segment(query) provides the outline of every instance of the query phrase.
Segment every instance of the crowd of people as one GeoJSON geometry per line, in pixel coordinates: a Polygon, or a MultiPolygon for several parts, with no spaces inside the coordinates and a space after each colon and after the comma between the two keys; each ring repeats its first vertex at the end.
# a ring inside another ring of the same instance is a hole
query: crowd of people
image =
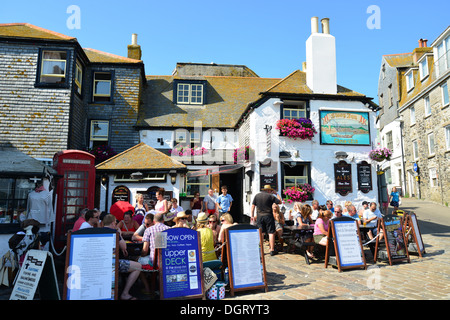
{"type": "MultiPolygon", "coordinates": [[[[126,272],[130,273],[120,299],[136,299],[129,294],[130,288],[140,276],[144,284],[146,292],[150,291],[146,278],[141,272],[143,265],[153,265],[155,261],[155,239],[159,233],[170,228],[190,228],[198,231],[201,235],[202,262],[217,261],[220,253],[217,249],[225,240],[225,229],[236,224],[230,212],[233,200],[225,185],[221,187],[222,192],[221,196],[215,196],[213,188],[208,190],[208,194],[202,200],[198,192],[190,202],[190,208],[185,210],[178,203],[177,199],[173,198],[169,201],[164,198],[165,190],[160,188],[156,193],[157,201],[152,208],[143,202],[142,194],[137,196],[135,208],[124,213],[123,219],[118,222],[113,214],[100,213],[98,209],[89,210],[85,209],[81,210],[79,218],[75,223],[73,231],[86,228],[105,227],[116,229],[120,235],[120,249],[124,258],[120,260],[120,272],[126,272]],[[125,240],[142,242],[142,248],[140,256],[135,259],[128,257],[125,240]]],[[[263,233],[268,235],[269,240],[270,256],[278,253],[275,247],[275,240],[277,236],[283,248],[283,231],[285,225],[294,225],[308,230],[304,236],[303,241],[311,243],[306,252],[310,258],[314,258],[313,243],[326,246],[329,232],[329,220],[345,216],[355,219],[358,224],[368,228],[367,235],[371,239],[377,234],[377,221],[382,215],[375,202],[362,201],[359,212],[351,201],[347,201],[343,205],[334,205],[332,200],[328,200],[321,206],[317,200],[313,200],[311,205],[298,202],[294,203],[286,218],[281,197],[267,184],[252,200],[250,223],[259,227],[263,233]]],[[[398,209],[398,198],[393,189],[391,205],[398,209]]]]}

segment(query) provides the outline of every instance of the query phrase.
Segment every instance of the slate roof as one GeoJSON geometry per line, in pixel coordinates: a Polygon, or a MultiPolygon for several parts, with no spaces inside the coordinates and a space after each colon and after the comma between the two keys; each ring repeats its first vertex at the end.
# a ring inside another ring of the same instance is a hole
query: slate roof
{"type": "Polygon", "coordinates": [[[260,93],[276,83],[281,79],[252,77],[223,77],[211,76],[197,77],[159,76],[147,76],[147,85],[144,92],[143,101],[139,114],[137,123],[137,127],[194,127],[194,121],[202,121],[202,128],[234,128],[237,122],[247,107],[249,103],[256,101],[261,97],[260,93]],[[186,105],[173,103],[173,91],[175,79],[198,80],[206,80],[206,104],[201,106],[195,105],[186,105]]]}
{"type": "Polygon", "coordinates": [[[404,67],[411,67],[414,65],[413,58],[413,53],[403,53],[401,54],[395,54],[385,55],[383,56],[387,63],[392,67],[399,67],[397,68],[404,67]]]}
{"type": "Polygon", "coordinates": [[[97,165],[96,169],[100,171],[109,171],[116,170],[114,171],[133,170],[157,170],[186,169],[186,166],[180,162],[142,142],[97,165]]]}
{"type": "Polygon", "coordinates": [[[40,161],[16,149],[12,148],[5,148],[0,146],[0,173],[5,174],[17,175],[30,176],[42,176],[45,170],[49,173],[53,175],[57,173],[54,169],[45,165],[40,161]]]}

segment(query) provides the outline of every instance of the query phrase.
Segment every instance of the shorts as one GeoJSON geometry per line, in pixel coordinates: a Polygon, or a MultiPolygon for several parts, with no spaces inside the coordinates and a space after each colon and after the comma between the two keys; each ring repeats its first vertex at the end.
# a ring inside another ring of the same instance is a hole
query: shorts
{"type": "Polygon", "coordinates": [[[125,259],[119,259],[119,272],[121,273],[125,273],[129,272],[130,268],[130,261],[125,259]]]}
{"type": "Polygon", "coordinates": [[[394,207],[399,207],[399,202],[397,201],[392,201],[391,200],[390,205],[394,207]]]}
{"type": "Polygon", "coordinates": [[[263,233],[273,234],[276,232],[275,227],[275,220],[272,214],[267,216],[259,216],[256,223],[258,227],[262,230],[263,233]]]}

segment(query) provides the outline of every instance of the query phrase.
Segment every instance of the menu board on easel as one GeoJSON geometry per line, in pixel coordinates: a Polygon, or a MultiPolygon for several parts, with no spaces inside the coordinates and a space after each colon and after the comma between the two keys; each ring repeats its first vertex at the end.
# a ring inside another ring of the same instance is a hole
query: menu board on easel
{"type": "MultiPolygon", "coordinates": [[[[356,220],[347,217],[336,218],[330,221],[331,238],[335,239],[332,243],[330,240],[326,246],[334,245],[336,256],[336,262],[339,272],[345,269],[362,268],[366,269],[366,262],[358,225],[356,220]]],[[[327,254],[325,263],[325,267],[327,267],[329,259],[327,254]]],[[[328,253],[331,250],[327,250],[328,253]]]]}
{"type": "MultiPolygon", "coordinates": [[[[402,218],[398,216],[389,214],[383,217],[380,222],[378,226],[378,235],[382,229],[383,230],[384,238],[386,245],[386,249],[388,257],[389,263],[391,265],[395,262],[407,261],[409,264],[410,260],[409,255],[407,248],[407,243],[405,237],[404,231],[404,227],[402,223],[402,218]]],[[[377,237],[374,257],[375,261],[376,261],[380,244],[380,237],[377,237]]]]}
{"type": "MultiPolygon", "coordinates": [[[[418,223],[417,217],[415,213],[409,213],[406,217],[406,221],[405,225],[408,231],[409,229],[410,231],[411,236],[417,247],[417,251],[420,257],[425,253],[425,250],[420,230],[418,223]]],[[[408,239],[408,236],[406,236],[406,239],[408,239]]]]}
{"type": "Polygon", "coordinates": [[[261,230],[255,226],[248,224],[239,224],[226,229],[226,238],[227,258],[229,274],[230,290],[231,297],[237,291],[250,290],[262,288],[268,291],[265,266],[263,242],[261,230]]]}
{"type": "Polygon", "coordinates": [[[69,232],[68,236],[64,285],[64,300],[117,300],[118,296],[118,271],[119,267],[118,250],[119,237],[116,230],[108,228],[89,228],[73,232],[69,232]]]}

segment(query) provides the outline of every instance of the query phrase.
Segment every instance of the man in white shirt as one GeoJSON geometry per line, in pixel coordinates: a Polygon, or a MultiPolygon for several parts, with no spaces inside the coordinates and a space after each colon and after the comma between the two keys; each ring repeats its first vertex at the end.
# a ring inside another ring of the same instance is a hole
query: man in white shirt
{"type": "Polygon", "coordinates": [[[85,215],[85,219],[86,221],[82,223],[79,230],[83,229],[96,227],[98,226],[100,213],[96,210],[88,210],[85,215]]]}
{"type": "Polygon", "coordinates": [[[363,218],[362,222],[366,224],[367,227],[371,227],[372,228],[368,233],[370,239],[372,239],[375,234],[376,236],[377,230],[377,224],[378,224],[377,220],[382,218],[382,215],[379,209],[377,209],[377,205],[375,202],[371,202],[369,208],[363,212],[363,218]]]}

